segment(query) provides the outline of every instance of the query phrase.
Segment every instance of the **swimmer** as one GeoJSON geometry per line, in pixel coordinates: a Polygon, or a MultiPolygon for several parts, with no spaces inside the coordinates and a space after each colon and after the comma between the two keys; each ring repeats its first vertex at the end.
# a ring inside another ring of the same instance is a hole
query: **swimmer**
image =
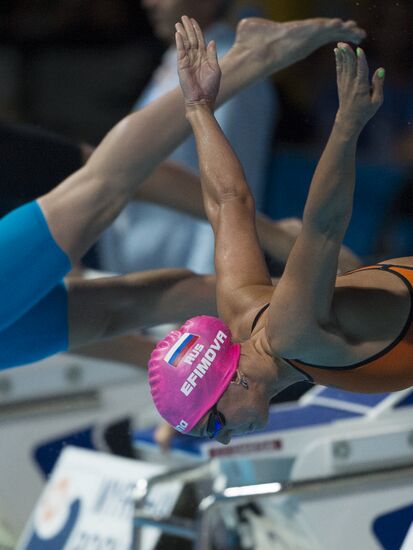
{"type": "Polygon", "coordinates": [[[270,399],[287,386],[303,379],[356,392],[379,392],[396,391],[413,385],[413,338],[412,311],[413,257],[392,259],[336,277],[338,253],[351,217],[355,179],[355,161],[359,134],[383,102],[384,68],[376,70],[370,83],[367,60],[361,47],[355,52],[347,43],[339,42],[335,51],[339,106],[332,131],[311,183],[304,211],[302,229],[288,258],[284,272],[275,288],[271,283],[254,228],[254,203],[240,164],[214,117],[213,108],[220,81],[220,71],[213,42],[206,46],[196,22],[183,20],[177,27],[178,67],[187,116],[196,138],[205,208],[215,236],[218,318],[202,316],[188,320],[179,331],[172,331],[153,351],[149,365],[149,376],[153,398],[160,413],[177,431],[228,443],[233,435],[243,434],[261,428],[267,423],[270,399]]]}
{"type": "MultiPolygon", "coordinates": [[[[6,366],[29,362],[67,349],[71,338],[68,327],[68,302],[67,289],[62,280],[133,196],[137,188],[166,156],[189,134],[190,128],[185,116],[185,105],[179,87],[138,112],[128,116],[115,126],[91,155],[86,165],[42,197],[13,211],[0,220],[0,330],[7,347],[6,366]],[[48,333],[52,319],[55,331],[48,333]],[[44,333],[39,334],[41,325],[44,333]]],[[[245,87],[305,57],[322,45],[337,40],[361,41],[366,34],[353,22],[344,22],[338,19],[315,19],[281,24],[259,19],[246,19],[239,24],[235,44],[222,60],[221,68],[223,76],[217,106],[245,87]]]]}

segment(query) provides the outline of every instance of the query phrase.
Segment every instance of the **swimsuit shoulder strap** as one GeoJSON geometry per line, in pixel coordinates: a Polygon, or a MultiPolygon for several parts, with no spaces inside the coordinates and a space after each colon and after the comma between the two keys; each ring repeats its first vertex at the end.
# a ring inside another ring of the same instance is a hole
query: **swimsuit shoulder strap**
{"type": "Polygon", "coordinates": [[[374,264],[372,265],[365,266],[348,271],[340,275],[341,276],[343,277],[355,273],[368,270],[381,269],[388,266],[384,264],[374,264]]]}
{"type": "Polygon", "coordinates": [[[265,311],[270,305],[270,303],[267,303],[259,310],[254,319],[251,328],[251,333],[253,332],[260,318],[265,311]]]}

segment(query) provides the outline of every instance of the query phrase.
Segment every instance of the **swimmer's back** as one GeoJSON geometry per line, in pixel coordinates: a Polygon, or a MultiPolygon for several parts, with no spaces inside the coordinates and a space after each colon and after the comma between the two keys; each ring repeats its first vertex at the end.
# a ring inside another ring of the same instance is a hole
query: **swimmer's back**
{"type": "Polygon", "coordinates": [[[346,341],[351,352],[347,357],[337,357],[337,361],[326,364],[294,360],[287,360],[290,364],[305,373],[313,382],[342,388],[350,391],[367,392],[395,391],[413,385],[413,262],[411,258],[397,258],[372,266],[368,266],[344,275],[338,279],[333,303],[336,325],[346,341]],[[352,353],[353,360],[347,360],[352,353]]]}

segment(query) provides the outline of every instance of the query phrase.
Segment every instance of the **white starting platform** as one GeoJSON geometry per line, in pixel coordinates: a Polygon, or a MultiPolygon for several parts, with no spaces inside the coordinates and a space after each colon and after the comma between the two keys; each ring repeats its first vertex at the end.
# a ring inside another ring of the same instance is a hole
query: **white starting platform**
{"type": "MultiPolygon", "coordinates": [[[[171,464],[192,464],[191,469],[153,478],[148,486],[177,479],[195,481],[210,476],[211,492],[196,504],[197,513],[192,526],[176,518],[155,518],[145,509],[145,489],[136,498],[135,527],[138,532],[143,525],[156,525],[166,533],[181,533],[182,538],[192,541],[193,547],[207,550],[214,548],[253,548],[257,550],[413,550],[413,389],[390,394],[355,394],[329,388],[315,387],[294,404],[273,406],[266,429],[244,436],[234,438],[229,447],[180,435],[173,442],[169,458],[171,464]],[[215,539],[218,531],[220,542],[215,539]]],[[[154,461],[157,453],[152,430],[142,430],[135,433],[135,447],[154,461]]]]}

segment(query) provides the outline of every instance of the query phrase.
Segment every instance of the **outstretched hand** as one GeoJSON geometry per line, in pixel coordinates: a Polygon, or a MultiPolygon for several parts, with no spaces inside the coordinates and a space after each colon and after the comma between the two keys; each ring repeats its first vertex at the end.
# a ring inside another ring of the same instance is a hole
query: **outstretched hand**
{"type": "Polygon", "coordinates": [[[374,74],[370,86],[369,69],[365,54],[361,48],[357,48],[357,56],[349,45],[345,43],[338,43],[337,48],[335,49],[339,103],[339,108],[336,119],[347,127],[356,131],[361,131],[367,123],[379,109],[383,101],[383,89],[385,72],[383,68],[377,69],[374,74]]]}
{"type": "Polygon", "coordinates": [[[176,24],[176,32],[175,36],[177,49],[178,72],[181,87],[187,105],[193,105],[201,103],[206,103],[214,105],[219,90],[221,75],[221,71],[218,62],[215,42],[209,42],[208,46],[206,47],[202,31],[197,22],[193,19],[183,16],[180,22],[176,24]]]}

